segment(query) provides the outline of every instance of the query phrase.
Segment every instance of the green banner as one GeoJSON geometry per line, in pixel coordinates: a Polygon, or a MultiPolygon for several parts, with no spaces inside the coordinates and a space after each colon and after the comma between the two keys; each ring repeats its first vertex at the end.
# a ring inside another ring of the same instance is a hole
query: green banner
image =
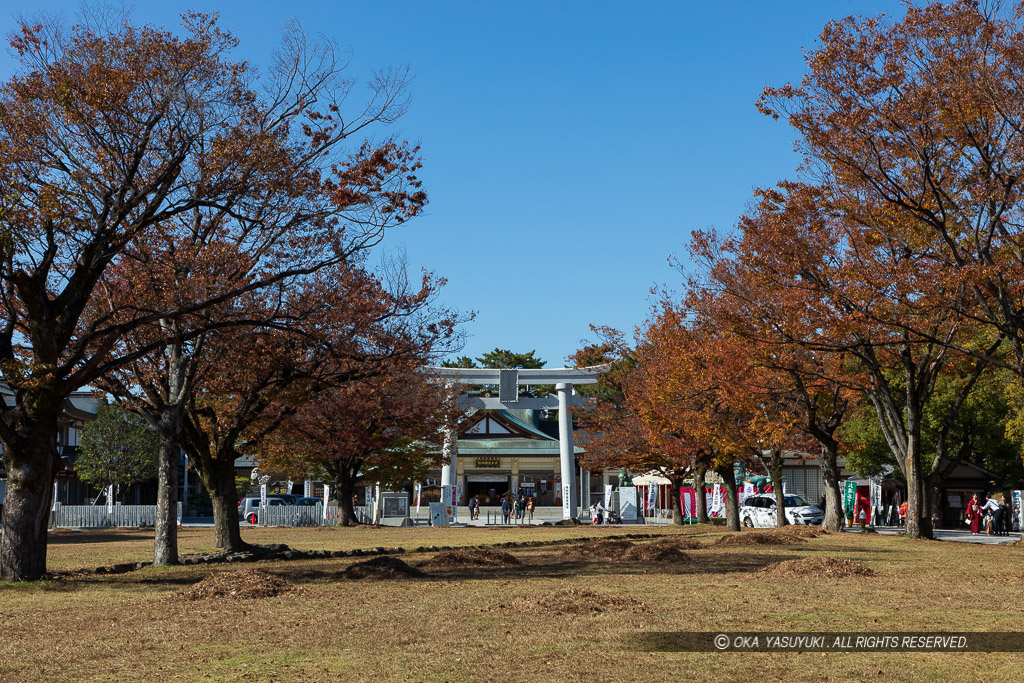
{"type": "Polygon", "coordinates": [[[849,516],[853,514],[856,501],[856,483],[852,481],[845,481],[844,498],[843,505],[845,514],[849,516]]]}

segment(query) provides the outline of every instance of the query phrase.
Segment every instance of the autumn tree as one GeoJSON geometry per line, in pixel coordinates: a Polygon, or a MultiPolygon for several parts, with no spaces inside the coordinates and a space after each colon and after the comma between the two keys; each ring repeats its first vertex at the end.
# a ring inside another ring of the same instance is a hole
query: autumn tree
{"type": "Polygon", "coordinates": [[[387,278],[361,269],[336,266],[318,273],[303,289],[291,293],[287,311],[291,311],[289,327],[233,328],[210,341],[218,349],[208,357],[215,360],[186,404],[181,443],[211,495],[214,507],[216,544],[230,551],[247,547],[241,538],[235,506],[234,462],[246,454],[259,459],[275,449],[274,435],[307,403],[325,391],[336,390],[400,368],[417,367],[426,358],[434,358],[458,348],[462,341],[461,324],[467,318],[436,303],[443,281],[426,272],[418,284],[408,280],[404,271],[389,268],[387,278]]]}
{"type": "Polygon", "coordinates": [[[122,24],[109,31],[80,24],[65,32],[52,25],[21,25],[10,40],[20,62],[19,72],[0,87],[0,274],[2,321],[0,329],[0,371],[13,394],[12,406],[0,401],[0,435],[9,477],[0,551],[0,578],[8,580],[38,579],[45,571],[47,515],[58,458],[56,440],[62,404],[71,391],[90,383],[126,361],[115,350],[123,335],[134,327],[181,315],[177,308],[144,313],[128,318],[83,320],[83,315],[106,268],[132,243],[176,217],[205,205],[214,205],[235,187],[238,167],[221,159],[225,141],[233,139],[249,102],[243,65],[227,60],[234,41],[207,16],[187,15],[182,36],[154,28],[122,24]]]}
{"type": "Polygon", "coordinates": [[[385,486],[397,486],[424,476],[430,468],[440,466],[444,424],[456,397],[441,384],[431,382],[419,369],[428,359],[409,358],[400,363],[389,363],[380,373],[324,390],[296,409],[263,450],[260,463],[292,473],[295,477],[312,477],[330,482],[339,506],[340,523],[347,526],[357,523],[352,503],[355,487],[362,482],[380,483],[385,486]]]}
{"type": "MultiPolygon", "coordinates": [[[[388,124],[405,111],[403,72],[383,72],[370,84],[368,101],[350,114],[352,82],[346,78],[330,43],[310,40],[296,24],[288,27],[271,67],[263,74],[262,92],[249,92],[242,118],[231,140],[219,140],[219,164],[233,167],[237,184],[215,204],[205,204],[162,225],[160,229],[132,242],[105,273],[91,311],[96,319],[138,316],[138,311],[189,310],[189,315],[162,319],[125,336],[123,355],[139,357],[98,382],[148,417],[161,433],[162,449],[154,562],[165,565],[176,561],[174,501],[182,415],[200,376],[215,361],[217,345],[208,343],[208,334],[231,327],[288,326],[288,317],[297,314],[282,305],[288,291],[322,268],[360,259],[360,254],[379,242],[386,229],[415,216],[426,200],[414,173],[420,165],[414,148],[389,137],[372,144],[354,137],[373,124],[388,124]]],[[[209,170],[182,189],[197,196],[202,195],[209,170]]]]}
{"type": "MultiPolygon", "coordinates": [[[[591,401],[583,407],[574,409],[573,415],[586,435],[586,449],[580,460],[581,464],[592,470],[623,468],[635,472],[655,472],[671,481],[670,502],[673,524],[684,524],[679,491],[684,479],[703,465],[697,449],[678,436],[651,430],[628,402],[627,395],[632,395],[643,369],[637,365],[634,351],[626,342],[622,333],[615,329],[591,327],[602,340],[596,344],[589,344],[578,350],[570,359],[578,368],[605,364],[609,368],[601,374],[596,384],[579,386],[580,394],[591,401]]],[[[706,506],[701,498],[700,502],[706,523],[706,506]]]]}
{"type": "MultiPolygon", "coordinates": [[[[1017,2],[1012,9],[962,0],[948,3],[911,4],[902,19],[852,17],[826,25],[818,48],[807,52],[808,69],[800,84],[766,89],[759,104],[765,114],[786,119],[799,134],[798,145],[804,156],[802,180],[819,188],[819,200],[878,244],[891,246],[906,265],[903,273],[888,272],[899,279],[861,283],[886,293],[898,288],[901,275],[917,282],[909,288],[923,296],[903,301],[915,313],[899,323],[916,348],[945,346],[1024,376],[1024,303],[1017,285],[1023,268],[1019,200],[1024,157],[1021,152],[1024,111],[1018,88],[1024,71],[1024,50],[1021,46],[1024,6],[1017,2]],[[955,314],[968,333],[951,335],[947,326],[934,324],[955,314]],[[941,303],[933,292],[948,295],[941,303]]],[[[886,441],[903,452],[896,442],[916,438],[923,395],[933,383],[929,363],[901,377],[911,421],[902,430],[884,419],[881,424],[886,441]]],[[[917,528],[920,473],[916,469],[908,478],[912,534],[928,532],[917,528]]],[[[894,412],[880,396],[883,412],[894,412]]]]}

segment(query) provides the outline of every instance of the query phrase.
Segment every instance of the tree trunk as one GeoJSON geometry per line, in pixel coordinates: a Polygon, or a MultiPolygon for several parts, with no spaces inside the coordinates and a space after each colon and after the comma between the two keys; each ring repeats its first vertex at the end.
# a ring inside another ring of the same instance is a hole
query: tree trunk
{"type": "Polygon", "coordinates": [[[251,547],[241,539],[238,515],[238,499],[235,479],[234,458],[229,456],[230,467],[216,465],[208,470],[210,475],[202,480],[211,498],[214,518],[215,546],[226,551],[237,552],[251,547]]]}
{"type": "Polygon", "coordinates": [[[927,498],[926,502],[928,515],[933,529],[944,527],[942,499],[942,479],[938,476],[930,476],[926,478],[925,484],[927,492],[927,498]]]}
{"type": "Polygon", "coordinates": [[[671,478],[670,504],[672,513],[672,525],[684,525],[684,521],[683,512],[680,495],[680,490],[683,484],[683,479],[681,478],[671,478]]]}
{"type": "Polygon", "coordinates": [[[716,468],[716,472],[722,477],[725,500],[726,516],[726,529],[730,531],[740,531],[739,513],[734,466],[730,465],[716,468]]]}
{"type": "Polygon", "coordinates": [[[7,471],[7,488],[4,502],[3,529],[0,538],[0,579],[7,581],[34,581],[43,577],[46,570],[47,535],[53,492],[53,483],[58,465],[57,444],[58,422],[54,413],[23,421],[18,426],[17,440],[12,443],[4,441],[4,459],[7,471]]]}
{"type": "Polygon", "coordinates": [[[335,487],[334,491],[338,502],[339,512],[339,525],[346,526],[360,525],[354,510],[353,499],[355,491],[355,477],[346,467],[344,472],[339,472],[334,484],[335,487]]]}
{"type": "Polygon", "coordinates": [[[822,528],[831,531],[840,531],[844,525],[841,494],[839,486],[839,475],[840,471],[836,447],[832,445],[826,445],[822,447],[820,461],[825,487],[825,513],[822,528]]]}
{"type": "Polygon", "coordinates": [[[694,482],[697,522],[706,524],[710,523],[710,519],[708,515],[707,503],[705,493],[705,486],[707,467],[702,465],[694,466],[694,482]]]}
{"type": "Polygon", "coordinates": [[[227,552],[236,552],[248,550],[252,546],[241,539],[237,507],[238,503],[234,465],[236,453],[231,449],[229,452],[218,452],[209,457],[200,458],[206,462],[197,463],[197,469],[211,499],[214,516],[215,546],[227,552]]]}
{"type": "Polygon", "coordinates": [[[769,474],[773,483],[773,491],[776,502],[777,520],[777,527],[782,528],[788,524],[788,520],[785,513],[785,497],[783,479],[783,458],[781,452],[777,450],[773,450],[769,460],[769,474]]]}
{"type": "Polygon", "coordinates": [[[921,462],[921,443],[920,439],[921,423],[920,403],[909,401],[906,409],[908,434],[905,467],[908,491],[907,536],[913,538],[932,538],[931,518],[925,515],[925,503],[927,495],[921,462]]]}
{"type": "Polygon", "coordinates": [[[180,447],[181,413],[175,406],[165,406],[161,409],[158,421],[158,431],[160,438],[158,461],[157,506],[156,513],[154,545],[154,566],[176,565],[178,561],[177,532],[178,470],[181,451],[180,447]]]}

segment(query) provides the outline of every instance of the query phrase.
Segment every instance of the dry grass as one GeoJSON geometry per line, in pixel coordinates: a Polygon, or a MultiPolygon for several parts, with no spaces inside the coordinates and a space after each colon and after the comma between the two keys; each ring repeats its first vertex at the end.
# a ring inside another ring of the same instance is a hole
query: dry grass
{"type": "MultiPolygon", "coordinates": [[[[1020,581],[1024,548],[915,541],[897,537],[831,533],[793,545],[715,545],[722,532],[701,526],[665,532],[703,545],[680,564],[566,556],[569,546],[504,548],[523,563],[513,567],[436,567],[422,580],[351,581],[335,578],[359,558],[266,562],[246,565],[300,589],[269,600],[243,597],[182,600],[172,596],[204,578],[238,571],[233,565],[146,569],[121,575],[76,577],[30,585],[0,585],[0,681],[197,679],[300,680],[463,680],[491,678],[498,662],[505,677],[534,679],[605,680],[639,672],[651,680],[731,680],[742,679],[810,681],[866,679],[997,680],[1013,678],[1022,661],[1021,654],[793,654],[646,653],[628,647],[633,635],[648,630],[912,631],[965,630],[1017,631],[1024,615],[1024,582],[1020,581]],[[809,573],[775,575],[758,571],[781,562],[827,557],[858,563],[875,572],[875,577],[831,578],[809,573]],[[1017,580],[994,582],[992,577],[1013,577],[1017,580]]],[[[503,541],[601,538],[604,529],[546,528],[542,530],[274,530],[246,532],[248,541],[285,543],[303,549],[423,545],[471,546],[503,541]]],[[[66,568],[148,558],[150,539],[103,533],[88,542],[54,544],[53,563],[66,568]]],[[[181,548],[197,552],[212,545],[212,531],[186,531],[181,548]]],[[[403,556],[411,563],[430,554],[403,556]]]]}

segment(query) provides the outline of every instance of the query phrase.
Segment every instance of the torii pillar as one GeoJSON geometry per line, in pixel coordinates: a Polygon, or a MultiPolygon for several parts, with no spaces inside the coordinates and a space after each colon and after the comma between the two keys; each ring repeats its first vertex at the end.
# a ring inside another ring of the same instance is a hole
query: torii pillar
{"type": "Polygon", "coordinates": [[[562,486],[563,519],[567,520],[575,517],[578,506],[577,491],[575,480],[574,436],[571,416],[569,412],[569,407],[574,385],[566,383],[555,384],[558,400],[559,445],[562,486]]]}

